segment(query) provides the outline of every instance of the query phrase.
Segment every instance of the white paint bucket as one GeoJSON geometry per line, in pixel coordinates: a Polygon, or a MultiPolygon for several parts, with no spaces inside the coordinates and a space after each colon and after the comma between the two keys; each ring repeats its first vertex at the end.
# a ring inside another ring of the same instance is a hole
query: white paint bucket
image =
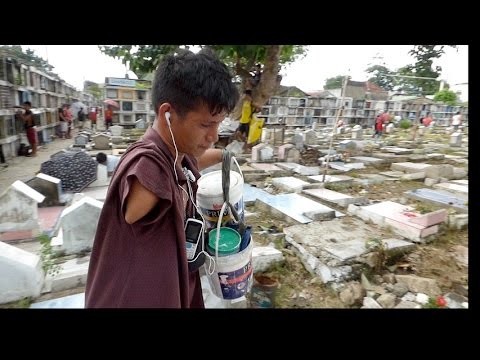
{"type": "MultiPolygon", "coordinates": [[[[199,209],[206,221],[208,229],[214,228],[217,224],[221,209],[224,202],[222,186],[222,170],[207,173],[198,180],[197,203],[199,209]]],[[[244,219],[243,186],[244,183],[242,174],[230,170],[230,177],[229,200],[236,210],[240,218],[244,219]]],[[[233,216],[227,207],[224,212],[222,220],[222,226],[231,225],[235,223],[231,220],[233,216]]]]}
{"type": "Polygon", "coordinates": [[[227,300],[236,299],[246,295],[251,289],[253,281],[253,269],[252,262],[253,242],[251,238],[248,246],[240,252],[225,256],[219,256],[215,258],[215,269],[213,273],[207,277],[213,294],[220,298],[227,300]]]}

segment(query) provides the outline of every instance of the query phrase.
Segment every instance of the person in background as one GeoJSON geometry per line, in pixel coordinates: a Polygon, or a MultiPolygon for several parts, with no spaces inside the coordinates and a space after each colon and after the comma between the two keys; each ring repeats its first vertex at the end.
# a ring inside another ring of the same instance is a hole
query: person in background
{"type": "Polygon", "coordinates": [[[430,112],[429,111],[423,119],[422,122],[425,127],[429,127],[433,121],[433,119],[430,112]]]}
{"type": "Polygon", "coordinates": [[[451,124],[454,128],[455,131],[457,131],[462,123],[462,116],[459,110],[452,118],[451,124]]]}
{"type": "Polygon", "coordinates": [[[107,175],[111,177],[116,168],[121,158],[113,155],[107,155],[103,152],[99,152],[96,156],[97,163],[107,166],[107,175]]]}
{"type": "Polygon", "coordinates": [[[26,132],[27,138],[32,150],[31,156],[36,156],[37,150],[37,136],[34,118],[32,113],[30,109],[31,109],[31,102],[26,101],[22,104],[25,111],[21,116],[24,123],[24,127],[26,132]]]}
{"type": "Polygon", "coordinates": [[[80,108],[78,112],[77,116],[79,123],[80,129],[83,129],[85,118],[85,113],[83,112],[83,108],[80,108]]]}
{"type": "Polygon", "coordinates": [[[70,110],[70,105],[66,104],[63,108],[63,114],[67,122],[67,127],[66,138],[69,139],[71,138],[71,132],[73,125],[73,115],[70,110]]]}
{"type": "Polygon", "coordinates": [[[113,111],[110,105],[108,105],[104,112],[105,123],[106,125],[107,131],[109,127],[113,125],[113,111]]]}
{"type": "Polygon", "coordinates": [[[96,130],[97,111],[96,107],[91,107],[88,115],[89,119],[91,122],[91,126],[93,130],[96,130]]]}
{"type": "Polygon", "coordinates": [[[65,139],[66,134],[68,130],[68,123],[66,118],[65,117],[64,110],[63,108],[59,108],[58,110],[58,114],[60,125],[60,135],[61,139],[65,139]]]}
{"type": "Polygon", "coordinates": [[[244,97],[242,103],[242,111],[240,120],[239,125],[235,132],[234,137],[237,141],[246,142],[249,132],[249,128],[252,117],[256,107],[252,104],[252,90],[246,89],[244,92],[244,97]]]}
{"type": "Polygon", "coordinates": [[[87,308],[204,308],[201,284],[198,268],[190,269],[186,251],[185,223],[187,218],[200,218],[195,210],[196,202],[197,181],[201,175],[199,171],[222,161],[223,153],[221,149],[212,149],[213,144],[218,141],[218,127],[228,113],[233,110],[240,97],[226,66],[206,48],[195,54],[187,50],[178,53],[165,56],[156,71],[152,89],[152,102],[156,116],[155,121],[140,140],[130,146],[122,156],[112,178],[99,219],[91,255],[86,283],[85,304],[87,308]]]}

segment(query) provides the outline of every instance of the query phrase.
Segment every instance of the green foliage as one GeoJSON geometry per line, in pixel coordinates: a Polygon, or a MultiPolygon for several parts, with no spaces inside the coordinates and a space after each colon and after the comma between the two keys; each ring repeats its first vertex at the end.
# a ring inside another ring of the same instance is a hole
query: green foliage
{"type": "Polygon", "coordinates": [[[448,89],[443,89],[443,90],[436,93],[434,97],[434,101],[442,102],[445,104],[454,106],[457,105],[457,94],[454,92],[448,89]]]}
{"type": "Polygon", "coordinates": [[[34,51],[30,49],[26,49],[25,53],[20,45],[15,45],[11,46],[5,45],[0,47],[0,52],[4,52],[23,61],[28,64],[36,67],[41,70],[46,70],[44,71],[49,72],[54,68],[47,61],[40,57],[36,55],[34,51]]]}
{"type": "Polygon", "coordinates": [[[343,87],[343,83],[346,76],[338,75],[335,77],[331,78],[327,78],[325,81],[324,89],[328,90],[329,89],[338,89],[343,87]]]}
{"type": "Polygon", "coordinates": [[[386,90],[390,91],[394,89],[395,84],[395,78],[387,75],[391,75],[395,74],[395,72],[382,65],[372,65],[364,71],[373,75],[373,77],[369,78],[368,81],[375,84],[380,87],[386,90]]]}
{"type": "Polygon", "coordinates": [[[408,119],[402,119],[399,124],[399,127],[402,129],[408,129],[412,126],[412,122],[408,119]]]}
{"type": "MultiPolygon", "coordinates": [[[[182,51],[182,49],[188,49],[190,45],[119,45],[115,46],[99,46],[100,50],[107,55],[112,57],[121,59],[123,64],[129,64],[129,68],[139,76],[149,73],[154,71],[165,56],[171,53],[182,51]]],[[[222,61],[223,61],[232,69],[233,73],[241,77],[245,77],[257,63],[264,64],[267,62],[266,55],[268,45],[198,45],[203,48],[207,46],[214,50],[222,61]]],[[[283,45],[281,48],[279,64],[281,67],[287,65],[305,56],[307,52],[307,47],[296,45],[283,45]]]]}
{"type": "Polygon", "coordinates": [[[98,84],[92,84],[86,88],[86,92],[90,93],[92,95],[96,98],[98,99],[102,99],[102,91],[99,87],[98,84]]]}
{"type": "Polygon", "coordinates": [[[42,263],[42,268],[44,271],[45,275],[49,275],[54,276],[58,274],[61,268],[62,267],[55,263],[53,251],[50,242],[51,239],[45,234],[40,235],[36,238],[40,241],[41,247],[39,256],[40,256],[42,263]]]}

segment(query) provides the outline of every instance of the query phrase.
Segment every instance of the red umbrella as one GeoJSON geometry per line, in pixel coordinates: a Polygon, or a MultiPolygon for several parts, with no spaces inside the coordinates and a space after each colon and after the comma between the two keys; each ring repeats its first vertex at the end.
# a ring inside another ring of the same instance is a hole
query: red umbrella
{"type": "Polygon", "coordinates": [[[104,99],[104,103],[108,105],[110,105],[117,108],[120,108],[120,105],[116,101],[109,99],[105,100],[104,99]]]}

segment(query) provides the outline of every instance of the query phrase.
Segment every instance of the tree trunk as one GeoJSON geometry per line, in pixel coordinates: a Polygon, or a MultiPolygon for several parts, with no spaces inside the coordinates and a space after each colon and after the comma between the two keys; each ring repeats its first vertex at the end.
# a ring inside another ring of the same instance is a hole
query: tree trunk
{"type": "MultiPolygon", "coordinates": [[[[279,62],[282,45],[269,45],[266,51],[265,62],[260,80],[257,86],[252,89],[252,98],[254,103],[260,107],[266,104],[272,95],[273,95],[280,84],[281,78],[279,75],[279,62]]],[[[249,87],[251,76],[248,70],[242,68],[238,62],[236,65],[236,73],[242,78],[242,95],[231,116],[232,120],[238,120],[241,116],[243,95],[243,91],[249,87]]]]}

